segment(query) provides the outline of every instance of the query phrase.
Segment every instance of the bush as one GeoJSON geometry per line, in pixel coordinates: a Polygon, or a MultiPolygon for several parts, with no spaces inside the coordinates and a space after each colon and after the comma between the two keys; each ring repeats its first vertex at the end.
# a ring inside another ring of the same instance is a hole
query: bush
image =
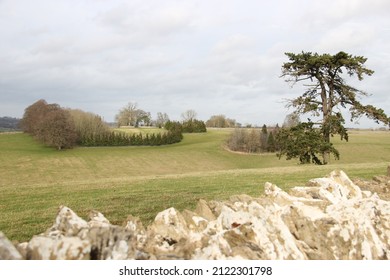
{"type": "Polygon", "coordinates": [[[193,119],[186,121],[182,124],[184,134],[185,133],[202,133],[207,132],[206,126],[204,122],[199,120],[193,119]]]}

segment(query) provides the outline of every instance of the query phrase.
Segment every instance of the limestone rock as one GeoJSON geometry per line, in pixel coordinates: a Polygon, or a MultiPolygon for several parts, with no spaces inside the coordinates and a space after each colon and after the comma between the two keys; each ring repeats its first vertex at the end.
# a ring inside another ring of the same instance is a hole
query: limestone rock
{"type": "Polygon", "coordinates": [[[0,260],[18,260],[22,259],[22,255],[19,252],[14,246],[6,237],[1,231],[0,234],[0,260]]]}
{"type": "Polygon", "coordinates": [[[100,260],[110,260],[133,259],[143,259],[148,257],[137,249],[138,240],[136,234],[132,231],[122,227],[118,226],[112,226],[108,227],[104,227],[100,228],[96,227],[90,229],[88,233],[86,238],[91,245],[91,259],[100,260]]]}
{"type": "Polygon", "coordinates": [[[181,259],[186,258],[188,252],[184,248],[189,242],[190,235],[184,216],[174,208],[170,208],[157,214],[157,215],[154,221],[148,229],[148,233],[147,250],[158,257],[159,256],[163,256],[163,258],[172,259],[181,259]]]}
{"type": "Polygon", "coordinates": [[[46,235],[54,237],[61,236],[61,235],[68,236],[73,236],[78,235],[81,231],[89,228],[88,223],[82,219],[75,213],[69,208],[64,206],[61,206],[58,212],[55,222],[51,228],[46,232],[46,235]]]}
{"type": "Polygon", "coordinates": [[[110,222],[105,218],[103,214],[97,211],[91,211],[89,215],[90,221],[88,222],[88,226],[91,227],[108,227],[110,226],[110,222]]]}
{"type": "Polygon", "coordinates": [[[197,204],[195,212],[200,216],[209,221],[215,220],[216,218],[205,200],[200,199],[197,204]]]}
{"type": "Polygon", "coordinates": [[[86,240],[82,240],[78,237],[63,237],[59,238],[46,236],[35,236],[28,244],[27,249],[27,253],[26,258],[32,260],[75,260],[90,259],[90,255],[91,247],[90,243],[86,240]]]}

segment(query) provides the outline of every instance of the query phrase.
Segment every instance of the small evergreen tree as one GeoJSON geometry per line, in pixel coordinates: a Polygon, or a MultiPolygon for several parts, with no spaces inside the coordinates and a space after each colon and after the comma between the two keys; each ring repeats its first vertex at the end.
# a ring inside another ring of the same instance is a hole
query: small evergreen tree
{"type": "Polygon", "coordinates": [[[268,137],[268,132],[267,127],[265,124],[262,126],[260,138],[261,145],[261,149],[264,153],[265,152],[268,150],[268,141],[267,143],[268,137]]]}
{"type": "Polygon", "coordinates": [[[273,132],[271,131],[269,134],[267,141],[267,148],[268,152],[275,152],[275,141],[273,132]]]}

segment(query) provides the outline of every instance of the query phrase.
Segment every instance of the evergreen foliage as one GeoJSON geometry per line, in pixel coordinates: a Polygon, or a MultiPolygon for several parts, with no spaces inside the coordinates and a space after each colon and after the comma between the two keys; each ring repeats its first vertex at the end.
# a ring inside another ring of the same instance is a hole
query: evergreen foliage
{"type": "Polygon", "coordinates": [[[278,143],[279,149],[277,156],[280,158],[285,155],[287,160],[294,158],[298,158],[301,164],[312,163],[320,165],[325,164],[321,156],[323,153],[334,154],[335,159],[339,159],[339,152],[334,147],[332,143],[328,142],[323,138],[321,130],[314,128],[314,124],[311,122],[306,123],[301,123],[296,126],[289,128],[284,128],[279,131],[276,136],[276,142],[278,143]]]}
{"type": "Polygon", "coordinates": [[[191,119],[186,121],[182,123],[182,129],[184,133],[200,133],[207,132],[207,129],[205,124],[203,121],[195,119],[191,119]]]}
{"type": "MultiPolygon", "coordinates": [[[[370,105],[364,105],[359,101],[359,97],[367,96],[368,94],[351,86],[346,83],[345,78],[356,76],[360,82],[365,74],[370,76],[375,72],[363,66],[367,59],[361,56],[353,56],[344,52],[340,52],[334,55],[313,53],[309,52],[303,52],[298,54],[290,53],[285,53],[290,61],[282,64],[282,77],[286,77],[286,81],[294,83],[306,81],[312,84],[304,85],[308,88],[302,95],[288,102],[288,106],[295,108],[295,114],[299,115],[308,113],[320,118],[318,124],[320,128],[314,132],[322,137],[324,142],[320,142],[323,151],[321,163],[325,164],[329,161],[329,157],[332,152],[330,141],[331,136],[339,134],[342,139],[348,140],[347,130],[344,126],[345,121],[341,113],[340,108],[349,108],[351,121],[358,120],[361,116],[365,116],[376,121],[389,125],[390,119],[386,115],[383,110],[370,105]]],[[[306,131],[308,137],[313,137],[314,130],[309,128],[315,125],[310,121],[296,129],[302,132],[306,131]]],[[[287,151],[282,150],[281,154],[292,155],[287,151]]],[[[288,143],[281,143],[281,148],[288,146],[288,143]]],[[[299,138],[306,142],[303,138],[306,134],[302,134],[299,138]]],[[[318,158],[314,156],[314,161],[316,164],[318,158]]],[[[313,160],[304,160],[302,161],[309,162],[313,160]]],[[[280,140],[286,139],[283,136],[280,140]]],[[[302,144],[302,148],[307,147],[302,144]]]]}

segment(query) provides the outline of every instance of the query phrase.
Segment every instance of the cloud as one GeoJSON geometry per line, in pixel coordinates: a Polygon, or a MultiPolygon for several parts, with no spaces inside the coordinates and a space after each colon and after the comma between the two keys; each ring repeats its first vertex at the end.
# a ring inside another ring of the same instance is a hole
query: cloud
{"type": "Polygon", "coordinates": [[[125,2],[106,11],[100,14],[96,17],[96,21],[104,28],[110,29],[109,31],[120,35],[130,48],[135,47],[147,47],[167,42],[182,33],[187,32],[191,29],[191,20],[189,11],[183,5],[171,6],[161,5],[161,2],[155,2],[155,5],[136,5],[125,2]]]}
{"type": "Polygon", "coordinates": [[[315,51],[333,53],[341,50],[368,57],[367,65],[377,72],[357,85],[374,94],[369,101],[389,109],[390,103],[387,97],[387,83],[390,73],[389,1],[367,1],[330,0],[325,2],[302,0],[297,1],[277,0],[268,2],[251,0],[242,2],[226,0],[198,1],[85,0],[81,1],[58,0],[16,1],[6,0],[0,2],[0,33],[2,40],[0,47],[0,93],[2,100],[0,107],[1,114],[21,116],[25,107],[40,98],[66,106],[80,108],[103,115],[106,120],[112,120],[119,109],[130,101],[137,102],[143,109],[155,113],[159,111],[167,112],[173,118],[180,119],[180,113],[188,109],[195,109],[203,120],[219,112],[244,123],[269,123],[282,122],[286,113],[282,100],[300,94],[302,88],[298,85],[292,89],[279,77],[281,65],[286,59],[284,52],[315,51]]]}
{"type": "Polygon", "coordinates": [[[378,36],[377,31],[370,26],[361,25],[359,24],[347,23],[330,30],[324,34],[317,44],[316,49],[321,50],[327,52],[336,53],[341,50],[346,50],[344,51],[360,49],[362,51],[368,48],[378,36]]]}

